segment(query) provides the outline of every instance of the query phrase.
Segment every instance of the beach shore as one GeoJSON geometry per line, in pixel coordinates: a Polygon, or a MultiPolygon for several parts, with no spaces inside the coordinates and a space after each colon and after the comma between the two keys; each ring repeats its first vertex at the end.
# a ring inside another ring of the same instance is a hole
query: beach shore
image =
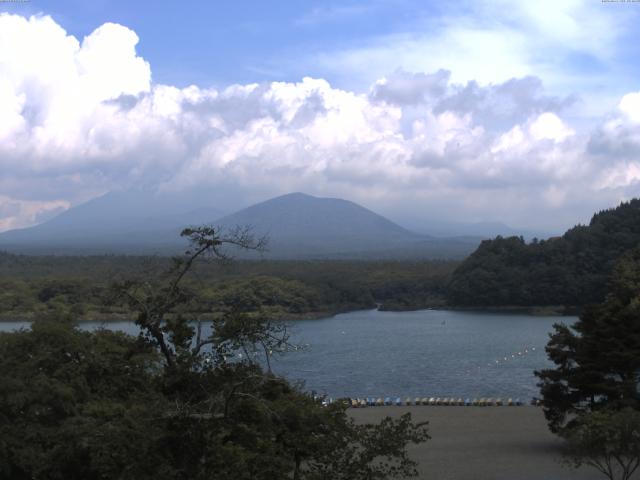
{"type": "Polygon", "coordinates": [[[593,480],[605,478],[592,467],[585,467],[575,470],[561,462],[562,441],[548,430],[541,408],[528,406],[512,407],[502,407],[390,406],[349,409],[350,415],[359,423],[377,422],[386,416],[397,417],[407,412],[411,413],[415,421],[428,421],[431,440],[423,444],[410,447],[411,457],[419,462],[420,479],[457,480],[593,480]]]}

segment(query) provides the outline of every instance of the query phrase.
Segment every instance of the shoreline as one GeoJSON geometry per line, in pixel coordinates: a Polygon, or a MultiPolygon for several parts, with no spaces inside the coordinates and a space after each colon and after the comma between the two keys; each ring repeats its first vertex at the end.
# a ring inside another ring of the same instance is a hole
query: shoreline
{"type": "MultiPolygon", "coordinates": [[[[422,306],[414,308],[410,307],[399,309],[385,309],[383,304],[379,304],[376,308],[364,308],[360,307],[307,312],[298,314],[286,312],[278,318],[283,321],[316,320],[333,317],[337,315],[361,311],[400,312],[414,312],[431,310],[438,311],[451,311],[504,314],[519,314],[536,317],[554,317],[577,316],[581,311],[581,307],[561,306],[533,306],[529,307],[515,306],[472,307],[456,306],[422,306]]],[[[88,323],[92,322],[111,323],[126,321],[134,321],[135,313],[93,313],[88,317],[80,318],[76,323],[88,323]]],[[[33,322],[37,315],[33,313],[22,313],[16,314],[0,313],[0,323],[21,322],[33,322]]],[[[205,317],[204,321],[210,319],[205,317]]]]}

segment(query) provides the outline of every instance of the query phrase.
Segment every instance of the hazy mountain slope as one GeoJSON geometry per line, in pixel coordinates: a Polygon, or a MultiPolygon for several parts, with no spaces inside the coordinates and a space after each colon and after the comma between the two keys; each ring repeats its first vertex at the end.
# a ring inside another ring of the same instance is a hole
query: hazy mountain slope
{"type": "Polygon", "coordinates": [[[319,198],[299,193],[292,193],[257,204],[221,219],[216,223],[225,227],[251,225],[256,235],[267,235],[269,239],[269,250],[266,256],[281,258],[312,257],[353,258],[368,258],[374,256],[388,258],[440,257],[461,256],[469,253],[479,243],[479,239],[459,239],[452,242],[414,233],[359,205],[346,200],[331,198],[319,198]]]}
{"type": "Polygon", "coordinates": [[[183,227],[195,223],[210,223],[224,214],[214,207],[199,206],[192,196],[172,194],[159,194],[137,191],[111,192],[70,209],[48,221],[33,227],[0,233],[0,248],[17,251],[40,253],[147,252],[154,249],[173,248],[178,244],[178,234],[183,227]]]}
{"type": "MultiPolygon", "coordinates": [[[[71,209],[38,226],[0,234],[0,249],[25,253],[84,254],[94,253],[175,254],[184,249],[185,243],[179,236],[180,229],[190,225],[212,224],[222,227],[251,226],[257,236],[269,236],[269,250],[261,256],[268,258],[460,258],[469,254],[479,244],[480,238],[465,237],[442,239],[414,233],[361,206],[346,200],[330,198],[319,198],[299,193],[289,194],[259,203],[222,218],[216,209],[202,205],[200,199],[176,195],[159,195],[142,192],[111,193],[71,209]]],[[[247,256],[242,252],[233,252],[234,255],[247,256]]]]}

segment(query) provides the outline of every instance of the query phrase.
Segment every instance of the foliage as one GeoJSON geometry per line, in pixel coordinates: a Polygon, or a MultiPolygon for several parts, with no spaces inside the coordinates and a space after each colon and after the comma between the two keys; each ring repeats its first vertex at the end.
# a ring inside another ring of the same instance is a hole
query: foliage
{"type": "Polygon", "coordinates": [[[640,375],[640,247],[623,257],[614,270],[610,284],[610,291],[603,303],[587,309],[572,329],[563,325],[557,325],[546,349],[550,359],[556,364],[556,368],[536,372],[540,379],[541,392],[544,398],[545,414],[552,430],[558,432],[572,425],[583,414],[606,407],[618,409],[626,407],[640,408],[640,393],[639,389],[640,375]]]}
{"type": "Polygon", "coordinates": [[[619,411],[605,410],[591,413],[582,417],[574,428],[566,435],[567,443],[566,457],[576,468],[584,464],[595,468],[611,480],[619,479],[624,480],[629,480],[640,464],[640,412],[627,408],[619,411]]]}
{"type": "Polygon", "coordinates": [[[156,463],[160,453],[151,448],[154,439],[161,435],[156,416],[164,410],[165,400],[152,389],[157,364],[153,351],[121,333],[103,330],[92,333],[79,331],[68,323],[53,319],[33,323],[32,330],[0,334],[0,466],[0,478],[19,480],[37,478],[68,479],[117,478],[143,478],[144,472],[156,463]],[[138,462],[130,463],[134,457],[140,458],[138,462]]]}
{"type": "MultiPolygon", "coordinates": [[[[273,317],[299,318],[326,315],[351,310],[372,308],[379,304],[384,309],[404,310],[443,305],[448,277],[458,263],[444,261],[257,261],[239,260],[225,263],[200,261],[183,283],[192,300],[182,308],[190,314],[221,313],[231,308],[240,308],[244,311],[260,311],[273,317]]],[[[129,306],[114,302],[109,297],[110,284],[115,281],[120,282],[130,279],[141,280],[159,277],[172,267],[172,260],[165,257],[103,256],[69,257],[12,255],[0,253],[0,315],[6,319],[34,318],[54,312],[69,312],[74,318],[107,320],[129,316],[129,306]]]]}
{"type": "Polygon", "coordinates": [[[267,317],[244,311],[241,303],[223,312],[203,330],[203,322],[188,321],[185,311],[197,296],[186,281],[198,260],[210,254],[219,259],[223,245],[230,243],[246,248],[259,248],[261,244],[245,234],[222,236],[212,228],[185,230],[194,247],[185,257],[178,258],[166,275],[144,275],[118,283],[113,291],[136,313],[141,332],[138,338],[103,330],[88,333],[61,319],[34,322],[32,329],[0,336],[0,479],[189,479],[270,479],[279,478],[310,479],[377,479],[415,475],[415,463],[407,456],[406,445],[428,440],[426,424],[413,424],[408,415],[397,420],[386,419],[378,425],[356,425],[346,414],[346,405],[334,404],[328,407],[266,370],[252,353],[263,351],[267,359],[271,351],[289,347],[286,330],[267,317]]]}
{"type": "Polygon", "coordinates": [[[581,306],[602,301],[606,292],[606,282],[617,260],[626,252],[640,243],[640,199],[634,199],[615,208],[595,214],[588,226],[576,226],[560,237],[526,243],[522,237],[498,238],[482,242],[478,249],[455,270],[448,290],[447,299],[450,304],[482,306],[512,305],[523,306],[550,305],[581,306]]]}

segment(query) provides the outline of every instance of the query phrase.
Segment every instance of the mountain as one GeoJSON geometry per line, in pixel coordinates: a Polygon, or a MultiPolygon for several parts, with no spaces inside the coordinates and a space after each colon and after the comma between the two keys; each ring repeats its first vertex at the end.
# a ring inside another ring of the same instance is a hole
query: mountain
{"type": "MultiPolygon", "coordinates": [[[[23,253],[92,254],[96,253],[175,254],[184,249],[185,245],[179,234],[182,228],[191,225],[212,224],[224,229],[230,229],[236,226],[251,226],[256,236],[267,236],[269,240],[268,251],[259,256],[269,258],[463,258],[479,244],[479,237],[437,238],[412,232],[376,213],[350,201],[332,198],[320,198],[300,193],[294,193],[267,200],[226,216],[213,207],[202,206],[195,208],[202,201],[173,194],[159,194],[144,192],[118,192],[108,194],[71,209],[42,224],[32,227],[0,234],[0,249],[23,253]]],[[[235,255],[252,258],[258,254],[243,252],[231,252],[235,255]]]]}
{"type": "Polygon", "coordinates": [[[276,258],[371,258],[461,257],[469,253],[480,241],[476,238],[440,239],[412,232],[376,213],[350,201],[333,198],[320,198],[300,193],[291,193],[257,204],[218,220],[217,224],[226,228],[245,225],[252,226],[254,233],[259,236],[267,235],[269,242],[269,250],[266,255],[276,258]]]}
{"type": "Polygon", "coordinates": [[[615,264],[626,252],[640,245],[640,199],[634,199],[615,208],[596,213],[588,225],[577,225],[561,236],[527,243],[520,237],[498,238],[482,242],[476,251],[455,270],[448,291],[448,302],[454,305],[475,306],[530,306],[553,305],[580,306],[590,303],[599,303],[604,299],[608,278],[615,264]]]}
{"type": "Polygon", "coordinates": [[[122,192],[111,192],[68,210],[48,221],[32,227],[0,233],[0,248],[23,253],[53,254],[58,253],[66,254],[79,253],[85,254],[100,253],[161,253],[174,252],[179,242],[179,233],[182,228],[191,224],[211,223],[225,213],[191,195],[138,191],[126,191],[122,192]]]}

